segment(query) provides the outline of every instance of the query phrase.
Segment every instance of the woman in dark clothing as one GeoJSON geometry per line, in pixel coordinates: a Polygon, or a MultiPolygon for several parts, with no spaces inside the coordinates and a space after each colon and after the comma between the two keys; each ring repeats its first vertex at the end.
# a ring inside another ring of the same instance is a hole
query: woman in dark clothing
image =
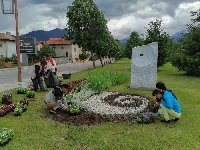
{"type": "Polygon", "coordinates": [[[45,65],[45,61],[42,61],[38,63],[33,66],[29,72],[29,73],[31,77],[32,83],[33,81],[34,91],[37,91],[38,89],[38,84],[40,87],[40,89],[43,93],[44,92],[48,90],[45,90],[43,83],[43,79],[44,73],[43,66],[45,65]]]}

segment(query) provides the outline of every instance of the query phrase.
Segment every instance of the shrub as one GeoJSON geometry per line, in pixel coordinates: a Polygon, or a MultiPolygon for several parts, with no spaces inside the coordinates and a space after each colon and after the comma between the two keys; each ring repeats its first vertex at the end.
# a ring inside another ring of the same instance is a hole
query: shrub
{"type": "Polygon", "coordinates": [[[79,54],[79,58],[80,60],[84,60],[89,58],[89,54],[83,53],[81,54],[79,54]]]}

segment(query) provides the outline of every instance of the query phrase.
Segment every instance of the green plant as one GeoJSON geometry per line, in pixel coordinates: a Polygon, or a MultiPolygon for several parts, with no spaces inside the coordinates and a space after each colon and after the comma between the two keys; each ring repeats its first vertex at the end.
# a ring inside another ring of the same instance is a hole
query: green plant
{"type": "Polygon", "coordinates": [[[28,89],[20,87],[16,89],[18,95],[19,94],[26,94],[27,90],[28,89]]]}
{"type": "Polygon", "coordinates": [[[106,71],[103,69],[95,69],[97,70],[92,70],[88,72],[88,76],[87,81],[92,89],[93,89],[99,92],[99,93],[112,86],[116,85],[120,85],[125,83],[129,81],[130,79],[130,75],[126,73],[119,73],[121,72],[115,73],[106,71]]]}
{"type": "Polygon", "coordinates": [[[5,62],[12,62],[12,58],[10,57],[4,57],[3,60],[5,62]]]}
{"type": "Polygon", "coordinates": [[[137,122],[140,123],[153,123],[154,121],[154,113],[150,112],[143,112],[139,114],[138,114],[137,118],[137,122]]]}
{"type": "Polygon", "coordinates": [[[14,115],[21,115],[23,112],[23,105],[21,103],[17,103],[16,108],[14,110],[14,115]]]}
{"type": "Polygon", "coordinates": [[[70,104],[69,107],[70,113],[73,114],[78,114],[80,111],[79,107],[74,104],[70,104]]]}
{"type": "Polygon", "coordinates": [[[133,31],[130,36],[131,37],[127,40],[126,45],[125,52],[126,58],[127,56],[130,60],[132,56],[132,48],[139,46],[141,46],[143,43],[143,39],[140,38],[139,34],[135,31],[133,31]]]}
{"type": "Polygon", "coordinates": [[[130,74],[117,72],[109,72],[110,76],[110,79],[112,83],[112,86],[119,85],[120,85],[129,81],[130,79],[130,74]]]}
{"type": "Polygon", "coordinates": [[[11,59],[14,64],[17,64],[17,55],[16,54],[12,54],[12,55],[11,59]]]}
{"type": "Polygon", "coordinates": [[[58,81],[61,82],[63,81],[63,77],[61,76],[62,77],[58,77],[58,81]]]}
{"type": "Polygon", "coordinates": [[[8,142],[13,138],[14,134],[13,129],[3,128],[0,130],[0,146],[1,146],[8,142]]]}
{"type": "Polygon", "coordinates": [[[53,58],[55,55],[55,51],[50,47],[48,46],[50,45],[44,44],[40,50],[37,55],[41,58],[40,59],[44,57],[46,57],[47,54],[50,54],[53,58]]]}
{"type": "Polygon", "coordinates": [[[100,59],[96,56],[90,56],[89,60],[92,61],[93,58],[95,62],[97,60],[100,59]]]}
{"type": "Polygon", "coordinates": [[[188,33],[184,34],[184,38],[179,41],[181,46],[177,47],[176,48],[173,53],[172,55],[171,62],[174,67],[177,67],[178,71],[183,71],[190,75],[200,75],[200,36],[200,26],[195,26],[192,24],[193,25],[188,25],[187,30],[188,28],[188,33]]]}
{"type": "Polygon", "coordinates": [[[27,91],[26,94],[26,96],[30,98],[34,98],[36,94],[36,92],[34,91],[27,91]]]}
{"type": "Polygon", "coordinates": [[[149,25],[149,28],[147,28],[146,35],[146,39],[144,40],[144,44],[148,44],[154,42],[158,42],[158,56],[157,67],[160,67],[167,63],[167,57],[168,51],[170,48],[170,44],[169,44],[171,41],[168,34],[164,31],[164,28],[162,28],[162,23],[163,21],[159,19],[154,20],[156,21],[150,21],[148,25],[149,25]]]}
{"type": "Polygon", "coordinates": [[[83,53],[81,54],[79,54],[79,58],[80,60],[84,60],[89,58],[89,54],[83,53]]]}

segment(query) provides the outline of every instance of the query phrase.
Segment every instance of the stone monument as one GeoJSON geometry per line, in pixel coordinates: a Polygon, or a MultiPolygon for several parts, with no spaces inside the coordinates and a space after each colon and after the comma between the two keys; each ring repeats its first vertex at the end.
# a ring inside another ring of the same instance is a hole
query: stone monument
{"type": "Polygon", "coordinates": [[[132,88],[141,89],[153,89],[156,87],[157,73],[157,68],[158,50],[158,42],[154,42],[147,45],[145,45],[133,48],[132,51],[132,56],[131,75],[131,83],[130,87],[132,88]]]}

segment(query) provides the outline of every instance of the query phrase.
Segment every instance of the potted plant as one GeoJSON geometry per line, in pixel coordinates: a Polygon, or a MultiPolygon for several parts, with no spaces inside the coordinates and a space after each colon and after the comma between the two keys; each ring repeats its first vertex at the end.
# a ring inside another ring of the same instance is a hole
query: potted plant
{"type": "Polygon", "coordinates": [[[14,133],[12,129],[2,128],[0,131],[0,146],[3,146],[11,140],[12,140],[12,139],[14,135],[14,133]]]}
{"type": "Polygon", "coordinates": [[[23,105],[21,103],[17,103],[16,108],[14,110],[14,115],[17,116],[21,116],[21,115],[23,112],[23,105]]]}
{"type": "Polygon", "coordinates": [[[34,91],[27,91],[26,94],[26,96],[30,98],[34,98],[36,94],[36,92],[34,91]]]}

